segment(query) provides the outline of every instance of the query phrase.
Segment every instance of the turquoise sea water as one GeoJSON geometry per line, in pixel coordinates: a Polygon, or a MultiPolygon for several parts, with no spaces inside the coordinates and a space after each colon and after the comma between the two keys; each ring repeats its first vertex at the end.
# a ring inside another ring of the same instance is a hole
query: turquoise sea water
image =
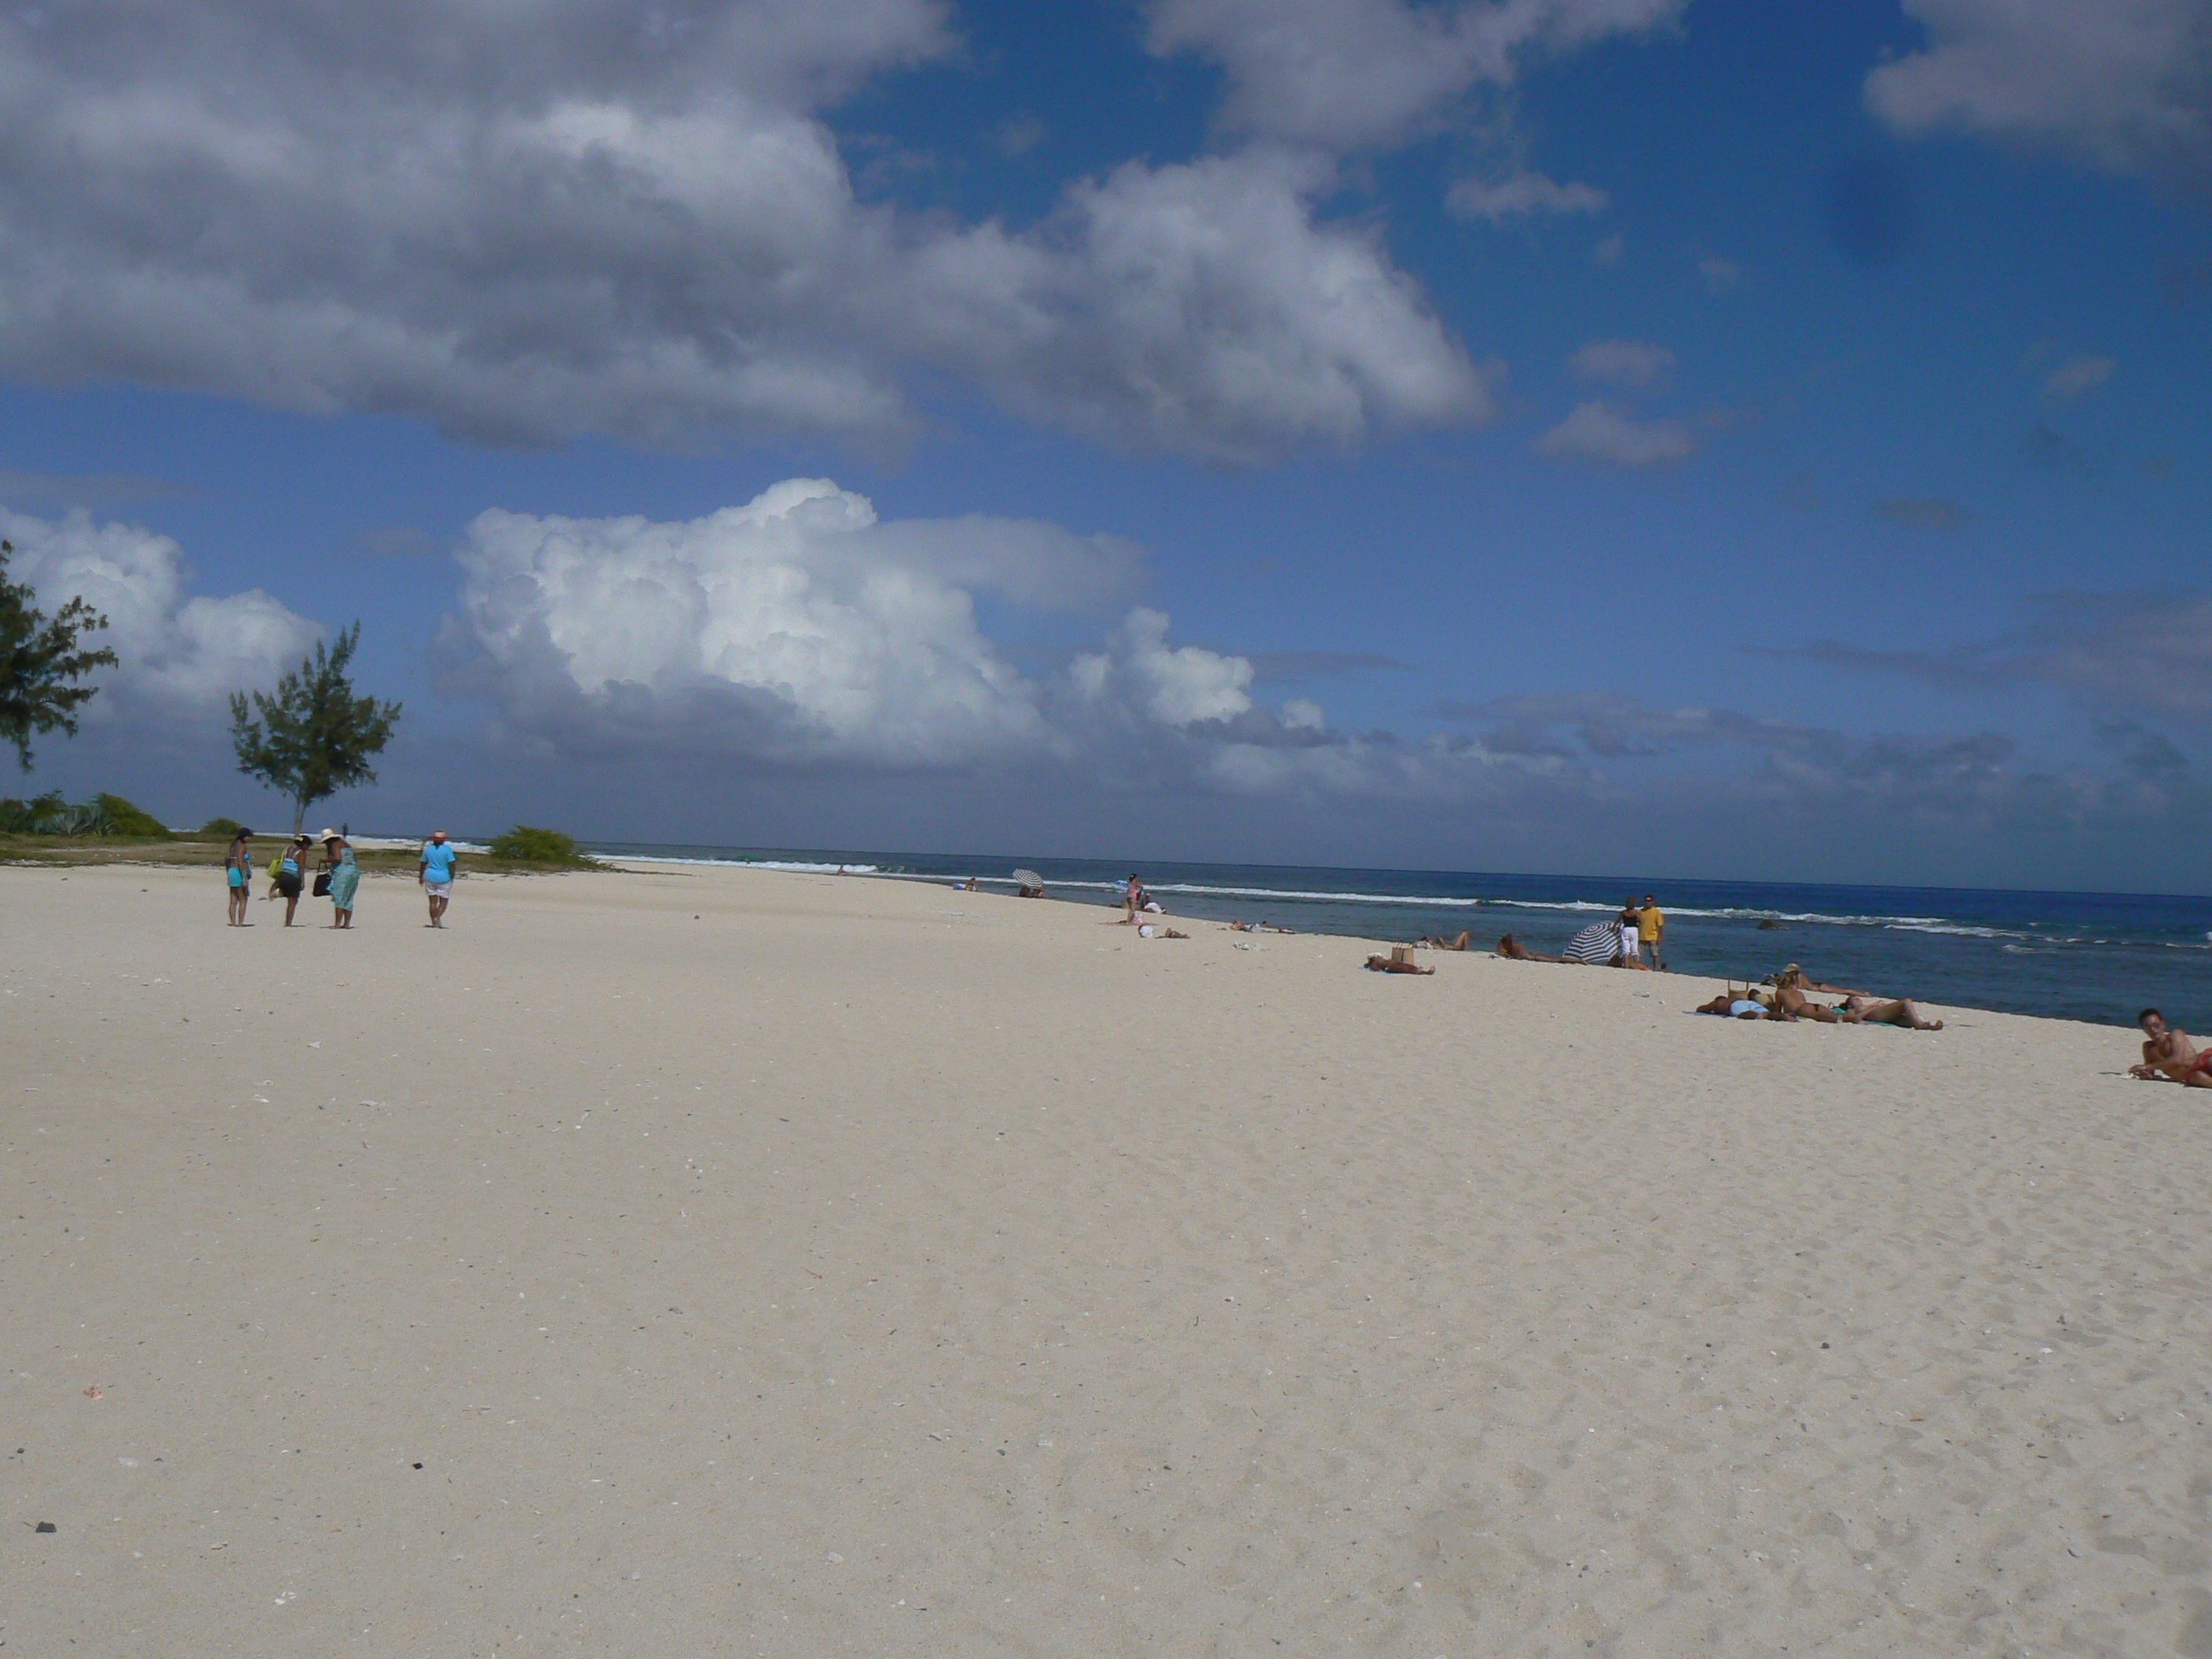
{"type": "Polygon", "coordinates": [[[1133,866],[1173,915],[1268,921],[1299,931],[1397,942],[1468,929],[1485,950],[1509,931],[1534,950],[1555,952],[1572,933],[1650,891],[1668,917],[1668,965],[1696,975],[1761,977],[1797,961],[1816,979],[1953,1005],[2124,1025],[2148,1004],[2191,1032],[2212,1032],[2212,897],[1674,880],[1637,878],[1174,863],[1129,864],[1031,856],[607,843],[592,849],[622,856],[744,863],[915,880],[957,880],[973,874],[988,887],[1011,890],[1012,869],[1026,866],[1046,878],[1053,897],[1112,905],[1133,866]]]}

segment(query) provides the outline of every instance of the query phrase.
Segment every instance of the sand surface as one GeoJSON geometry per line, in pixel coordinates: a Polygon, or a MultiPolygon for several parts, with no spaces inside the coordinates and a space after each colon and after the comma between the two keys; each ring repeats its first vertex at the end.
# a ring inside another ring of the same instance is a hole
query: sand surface
{"type": "Polygon", "coordinates": [[[2212,1655],[2210,1097],[2125,1079],[2127,1033],[1967,1011],[1945,1033],[1733,1024],[1685,1015],[1704,981],[1448,956],[1432,979],[1367,975],[1352,940],[1136,940],[1103,910],[881,882],[721,869],[463,881],[445,933],[425,931],[411,884],[365,880],[356,932],[223,928],[216,872],[0,870],[1,1639],[7,1655],[339,1656],[2212,1655]]]}

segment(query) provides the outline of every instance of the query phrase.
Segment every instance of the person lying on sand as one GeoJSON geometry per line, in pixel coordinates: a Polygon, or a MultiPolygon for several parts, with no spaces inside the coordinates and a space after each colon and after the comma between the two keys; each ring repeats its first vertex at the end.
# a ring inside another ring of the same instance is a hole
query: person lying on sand
{"type": "Polygon", "coordinates": [[[1839,1006],[1813,1003],[1804,994],[1802,973],[1785,971],[1777,981],[1771,1005],[1774,1017],[1784,1019],[1807,1018],[1822,1024],[1857,1023],[1856,1018],[1845,1014],[1839,1006]]]}
{"type": "Polygon", "coordinates": [[[1883,1023],[1919,1030],[1942,1030],[1943,1022],[1922,1020],[1914,1005],[1908,1000],[1882,998],[1856,993],[1848,995],[1838,1006],[1847,1018],[1863,1024],[1883,1023]]]}
{"type": "Polygon", "coordinates": [[[1778,979],[1794,975],[1802,990],[1846,997],[1871,995],[1862,991],[1812,980],[1805,975],[1800,964],[1793,963],[1786,966],[1778,979]]]}
{"type": "Polygon", "coordinates": [[[1448,938],[1441,935],[1425,936],[1419,942],[1424,946],[1435,949],[1462,952],[1469,950],[1471,934],[1468,930],[1463,930],[1455,937],[1448,938]]]}
{"type": "Polygon", "coordinates": [[[1801,969],[1786,969],[1778,980],[1771,1002],[1777,1018],[1808,1018],[1817,1023],[1887,1024],[1919,1030],[1941,1030],[1943,1022],[1923,1020],[1909,1000],[1878,997],[1857,992],[1847,994],[1840,1002],[1832,1006],[1814,1003],[1803,994],[1808,985],[1801,969]]]}
{"type": "Polygon", "coordinates": [[[1521,944],[1513,933],[1508,932],[1500,938],[1493,953],[1498,957],[1507,960],[1562,963],[1567,960],[1562,957],[1531,951],[1521,944]]]}
{"type": "Polygon", "coordinates": [[[1692,1011],[1696,1013],[1743,1019],[1765,1019],[1772,1017],[1766,1005],[1750,995],[1748,992],[1739,994],[1730,988],[1692,1011]]]}
{"type": "Polygon", "coordinates": [[[1437,971],[1433,968],[1417,965],[1410,960],[1410,946],[1395,945],[1388,956],[1378,954],[1369,956],[1364,965],[1370,970],[1389,973],[1425,975],[1432,975],[1437,971]]]}
{"type": "Polygon", "coordinates": [[[2147,1036],[2142,1047],[2142,1062],[2130,1067],[2130,1076],[2148,1080],[2171,1079],[2190,1086],[2212,1087],[2212,1048],[2199,1052],[2187,1034],[2166,1025],[2160,1011],[2147,1008],[2137,1016],[2137,1023],[2147,1036]]]}

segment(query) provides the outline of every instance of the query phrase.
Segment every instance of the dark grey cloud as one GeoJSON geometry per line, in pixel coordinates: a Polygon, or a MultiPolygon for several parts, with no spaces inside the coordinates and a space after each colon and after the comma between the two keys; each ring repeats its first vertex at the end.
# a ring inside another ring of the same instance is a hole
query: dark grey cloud
{"type": "Polygon", "coordinates": [[[1938,684],[1985,690],[2030,684],[2062,690],[2091,709],[2128,710],[2164,717],[2196,720],[2212,713],[2212,599],[2152,592],[2052,594],[2033,599],[2025,622],[1995,636],[1939,651],[1883,651],[1826,640],[1796,649],[1761,653],[1861,670],[1903,674],[1938,684]]]}
{"type": "Polygon", "coordinates": [[[113,472],[71,474],[18,469],[0,469],[0,502],[17,507],[83,508],[99,511],[141,501],[188,496],[199,493],[195,487],[145,476],[113,472]]]}
{"type": "Polygon", "coordinates": [[[376,559],[417,560],[436,556],[451,550],[451,538],[439,537],[414,526],[389,526],[368,528],[351,538],[347,544],[347,550],[376,559]]]}
{"type": "Polygon", "coordinates": [[[407,0],[374,8],[332,0],[58,0],[0,14],[0,371],[53,385],[118,380],[234,396],[295,410],[403,412],[478,440],[538,444],[588,432],[670,443],[714,430],[838,434],[880,445],[915,429],[906,386],[915,375],[960,376],[1021,413],[1118,445],[1239,462],[1403,426],[1481,419],[1493,409],[1486,383],[1367,222],[1319,216],[1341,179],[1326,158],[1253,149],[1074,179],[1046,221],[1023,231],[861,199],[828,113],[873,76],[955,53],[950,7],[938,0],[678,0],[647,7],[570,0],[489,7],[471,0],[407,0]]]}
{"type": "Polygon", "coordinates": [[[1730,747],[1764,761],[1771,775],[1808,789],[1921,787],[1989,781],[2014,753],[2013,740],[1996,733],[1861,736],[1725,708],[1656,708],[1633,696],[1606,691],[1511,696],[1477,704],[1443,705],[1440,714],[1482,728],[1485,745],[1501,753],[1604,761],[1656,757],[1697,749],[1730,747]]]}
{"type": "Polygon", "coordinates": [[[1963,529],[1971,522],[1972,516],[1960,504],[1943,497],[1890,497],[1877,503],[1875,510],[1880,516],[1899,525],[1915,529],[1953,532],[1963,529]]]}

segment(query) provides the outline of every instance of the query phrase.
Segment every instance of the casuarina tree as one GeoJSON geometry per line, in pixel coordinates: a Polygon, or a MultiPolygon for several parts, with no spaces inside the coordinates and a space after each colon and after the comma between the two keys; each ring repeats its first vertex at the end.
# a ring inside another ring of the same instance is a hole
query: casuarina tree
{"type": "Polygon", "coordinates": [[[401,704],[356,696],[347,672],[361,635],[358,621],[326,646],[319,642],[297,671],[283,675],[273,696],[258,691],[232,695],[233,740],[240,770],[292,799],[295,805],[294,832],[301,830],[308,807],[343,788],[376,781],[371,762],[387,743],[401,712],[401,704]]]}
{"type": "Polygon", "coordinates": [[[7,580],[7,562],[15,550],[11,543],[0,539],[0,740],[13,743],[22,770],[30,770],[32,735],[57,729],[73,736],[76,729],[74,710],[94,696],[97,688],[74,684],[95,667],[114,665],[118,659],[112,649],[80,649],[82,635],[106,628],[108,622],[81,597],[71,599],[50,618],[31,605],[32,589],[7,580]]]}

